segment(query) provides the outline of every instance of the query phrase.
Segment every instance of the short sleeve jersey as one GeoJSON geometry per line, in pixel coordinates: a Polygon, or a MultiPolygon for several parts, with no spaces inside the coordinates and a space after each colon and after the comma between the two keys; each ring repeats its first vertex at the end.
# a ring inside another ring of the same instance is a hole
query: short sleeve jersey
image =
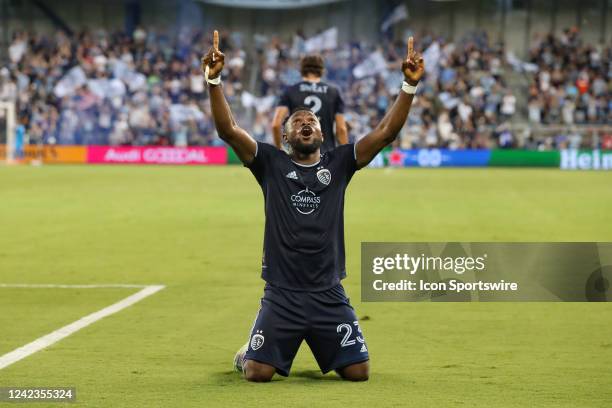
{"type": "Polygon", "coordinates": [[[262,266],[262,278],[269,283],[286,289],[308,291],[326,290],[338,284],[346,275],[344,237],[344,201],[346,188],[357,168],[353,143],[344,145],[321,155],[319,162],[308,166],[295,163],[287,153],[268,144],[258,142],[256,156],[248,166],[262,188],[265,202],[265,227],[262,266]]]}

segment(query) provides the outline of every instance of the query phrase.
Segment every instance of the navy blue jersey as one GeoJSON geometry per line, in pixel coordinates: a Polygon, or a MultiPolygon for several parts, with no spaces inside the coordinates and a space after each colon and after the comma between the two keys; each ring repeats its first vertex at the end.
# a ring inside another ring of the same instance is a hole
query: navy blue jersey
{"type": "Polygon", "coordinates": [[[313,83],[315,82],[301,81],[285,90],[281,96],[278,105],[287,107],[291,114],[296,108],[306,107],[310,109],[319,119],[324,140],[320,151],[324,153],[335,148],[336,144],[336,140],[334,132],[334,123],[336,114],[340,114],[344,112],[344,102],[337,87],[323,82],[313,83]]]}
{"type": "Polygon", "coordinates": [[[269,283],[285,289],[308,291],[319,291],[328,289],[336,285],[346,276],[343,215],[345,191],[350,180],[357,168],[353,144],[343,145],[322,155],[318,163],[308,166],[294,163],[288,154],[268,144],[258,142],[256,156],[251,164],[247,166],[255,176],[261,187],[265,198],[265,222],[264,251],[262,263],[262,278],[269,283]]]}

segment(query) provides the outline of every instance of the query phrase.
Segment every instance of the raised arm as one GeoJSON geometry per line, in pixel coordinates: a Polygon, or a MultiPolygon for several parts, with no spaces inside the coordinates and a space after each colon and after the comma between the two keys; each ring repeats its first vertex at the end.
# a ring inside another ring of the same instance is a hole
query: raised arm
{"type": "Polygon", "coordinates": [[[355,149],[356,159],[358,168],[364,167],[386,146],[394,141],[407,119],[414,96],[415,88],[424,73],[424,62],[422,56],[414,51],[413,44],[413,36],[408,39],[408,50],[406,59],[402,62],[402,70],[404,74],[404,81],[408,84],[404,84],[395,101],[376,128],[364,137],[356,144],[355,149]]]}
{"type": "Polygon", "coordinates": [[[275,110],[272,124],[272,128],[274,143],[277,148],[280,149],[282,148],[282,125],[285,118],[289,114],[289,109],[285,106],[278,106],[275,110]]]}
{"type": "Polygon", "coordinates": [[[241,161],[246,164],[250,164],[254,159],[257,149],[256,141],[243,129],[238,126],[234,119],[230,108],[223,93],[222,86],[219,80],[224,64],[224,54],[218,50],[219,40],[219,33],[215,30],[213,36],[213,46],[202,59],[202,69],[207,82],[209,86],[210,102],[214,123],[220,138],[229,144],[234,150],[241,161]]]}
{"type": "Polygon", "coordinates": [[[340,113],[335,114],[336,133],[337,145],[343,145],[348,143],[348,131],[344,114],[340,113]]]}

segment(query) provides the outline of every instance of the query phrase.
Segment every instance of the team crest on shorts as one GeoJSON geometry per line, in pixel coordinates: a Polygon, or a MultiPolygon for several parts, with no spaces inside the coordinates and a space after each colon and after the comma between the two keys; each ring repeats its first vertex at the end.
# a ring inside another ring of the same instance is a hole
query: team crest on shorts
{"type": "Polygon", "coordinates": [[[320,182],[326,186],[330,184],[331,180],[331,172],[327,169],[322,169],[317,172],[317,177],[320,182]]]}
{"type": "Polygon", "coordinates": [[[263,346],[265,340],[263,334],[259,334],[263,332],[258,330],[252,337],[251,340],[250,345],[252,350],[257,350],[263,346]]]}

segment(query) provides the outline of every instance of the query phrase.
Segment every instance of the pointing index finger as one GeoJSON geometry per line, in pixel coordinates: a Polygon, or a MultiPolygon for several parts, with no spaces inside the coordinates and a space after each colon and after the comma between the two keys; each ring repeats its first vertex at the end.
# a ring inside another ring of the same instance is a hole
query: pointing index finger
{"type": "Polygon", "coordinates": [[[412,36],[410,36],[408,40],[407,50],[408,54],[407,55],[407,59],[409,59],[412,55],[414,51],[413,48],[413,43],[414,41],[412,36]]]}
{"type": "Polygon", "coordinates": [[[218,51],[219,39],[219,35],[217,30],[214,30],[213,35],[213,49],[216,51],[218,51]]]}

